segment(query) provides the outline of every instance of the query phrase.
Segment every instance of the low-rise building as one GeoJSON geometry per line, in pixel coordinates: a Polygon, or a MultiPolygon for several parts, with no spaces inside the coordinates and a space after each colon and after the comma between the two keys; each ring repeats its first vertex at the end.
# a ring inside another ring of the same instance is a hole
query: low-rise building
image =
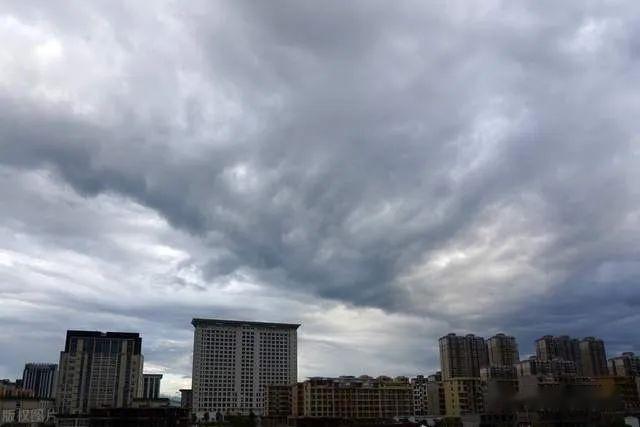
{"type": "Polygon", "coordinates": [[[518,392],[517,399],[521,402],[526,402],[528,407],[552,407],[560,410],[563,406],[567,406],[567,402],[593,402],[597,400],[600,395],[600,385],[591,378],[574,376],[536,375],[538,376],[523,376],[518,378],[518,392]]]}
{"type": "Polygon", "coordinates": [[[610,401],[611,405],[618,409],[637,413],[640,409],[640,397],[637,386],[636,379],[632,377],[614,376],[608,376],[606,377],[598,377],[593,379],[600,387],[600,398],[610,401]]]}
{"type": "Polygon", "coordinates": [[[289,413],[291,417],[298,418],[362,419],[407,419],[413,416],[413,390],[410,381],[404,377],[393,378],[385,377],[372,378],[367,376],[357,377],[344,377],[330,378],[315,377],[288,387],[276,386],[267,387],[266,406],[265,416],[270,417],[283,417],[285,412],[289,413]]]}
{"type": "Polygon", "coordinates": [[[33,390],[27,389],[22,388],[21,381],[17,380],[13,382],[8,379],[2,379],[0,382],[0,398],[31,398],[35,397],[33,390]]]}
{"type": "Polygon", "coordinates": [[[292,396],[294,385],[269,385],[266,387],[265,406],[265,415],[272,417],[280,417],[285,418],[293,415],[293,396],[292,396]]]}
{"type": "Polygon", "coordinates": [[[513,379],[517,378],[516,372],[516,368],[513,366],[491,366],[480,369],[480,377],[482,381],[488,381],[492,379],[513,379]]]}
{"type": "Polygon", "coordinates": [[[557,358],[550,360],[541,360],[534,356],[533,356],[528,359],[517,362],[514,366],[517,377],[528,376],[546,375],[559,376],[577,376],[578,370],[576,363],[574,361],[557,358]]]}
{"type": "Polygon", "coordinates": [[[619,356],[608,359],[608,368],[611,376],[621,376],[636,377],[640,376],[640,356],[635,355],[633,352],[626,352],[619,356]]]}
{"type": "Polygon", "coordinates": [[[427,389],[427,396],[428,416],[440,416],[445,415],[446,411],[445,396],[441,373],[439,372],[434,375],[430,375],[428,378],[427,389]]]}
{"type": "Polygon", "coordinates": [[[428,394],[428,379],[422,375],[419,375],[411,379],[411,382],[413,394],[413,399],[414,415],[419,417],[429,415],[428,394]]]}

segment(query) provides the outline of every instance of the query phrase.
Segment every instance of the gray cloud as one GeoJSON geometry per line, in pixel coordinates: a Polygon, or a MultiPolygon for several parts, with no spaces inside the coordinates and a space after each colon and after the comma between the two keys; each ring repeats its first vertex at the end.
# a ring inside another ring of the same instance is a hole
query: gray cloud
{"type": "MultiPolygon", "coordinates": [[[[449,330],[516,333],[525,349],[536,335],[547,333],[601,334],[617,350],[636,348],[638,333],[628,326],[635,316],[640,259],[636,243],[640,235],[640,150],[635,113],[638,109],[638,7],[628,3],[571,2],[559,9],[551,3],[487,2],[472,6],[464,2],[406,3],[393,8],[383,2],[323,3],[280,2],[261,5],[234,2],[194,3],[186,10],[170,4],[93,3],[65,11],[35,1],[0,5],[0,30],[9,54],[0,57],[0,158],[9,208],[0,214],[9,267],[1,267],[2,299],[14,308],[3,320],[17,323],[19,303],[28,303],[36,318],[58,315],[58,310],[88,306],[105,314],[102,325],[144,327],[151,331],[150,348],[157,364],[179,364],[181,375],[189,371],[180,352],[188,352],[188,319],[197,313],[272,318],[288,313],[304,319],[310,353],[306,372],[335,371],[335,355],[349,346],[324,339],[313,310],[330,313],[341,306],[364,325],[407,315],[413,329],[400,333],[396,323],[379,332],[381,346],[362,338],[363,358],[372,357],[371,368],[412,366],[433,369],[436,359],[411,344],[387,357],[384,348],[395,336],[422,341],[422,350],[434,349],[433,339],[449,330]],[[62,249],[82,259],[83,275],[74,278],[55,254],[62,249]],[[143,296],[129,300],[108,295],[107,288],[143,296]],[[179,343],[161,343],[164,326],[179,343]]],[[[0,366],[16,366],[17,354],[0,360],[0,366]]],[[[60,320],[60,330],[79,319],[75,314],[60,320]]]]}

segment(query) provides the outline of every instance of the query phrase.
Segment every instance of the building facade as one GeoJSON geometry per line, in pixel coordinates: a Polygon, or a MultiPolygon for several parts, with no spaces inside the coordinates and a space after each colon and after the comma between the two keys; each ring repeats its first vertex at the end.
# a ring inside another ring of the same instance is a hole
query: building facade
{"type": "Polygon", "coordinates": [[[22,389],[22,382],[17,380],[13,382],[8,379],[0,379],[0,399],[5,398],[34,398],[34,392],[29,389],[22,389]]]}
{"type": "Polygon", "coordinates": [[[42,399],[51,399],[55,397],[55,390],[57,370],[57,364],[41,363],[26,363],[23,373],[23,388],[33,391],[35,397],[42,399]]]}
{"type": "Polygon", "coordinates": [[[539,376],[568,377],[574,377],[578,375],[578,371],[575,362],[568,360],[560,359],[556,358],[549,361],[540,361],[537,357],[533,356],[528,359],[514,363],[515,372],[518,377],[533,376],[539,376]]]}
{"type": "Polygon", "coordinates": [[[519,355],[517,343],[515,337],[500,333],[488,339],[487,344],[489,365],[494,367],[501,366],[510,366],[519,361],[519,355]]]}
{"type": "Polygon", "coordinates": [[[266,387],[264,413],[265,414],[270,417],[277,417],[285,419],[288,417],[293,415],[293,394],[294,385],[269,385],[266,387]]]}
{"type": "Polygon", "coordinates": [[[288,405],[291,409],[291,415],[296,418],[321,418],[385,420],[410,417],[414,415],[413,397],[413,387],[408,378],[402,377],[393,378],[383,377],[372,378],[367,376],[355,377],[343,377],[334,378],[311,378],[306,381],[292,385],[290,394],[285,393],[284,388],[274,387],[269,388],[273,393],[269,399],[269,409],[268,416],[283,416],[284,410],[288,405]]]}
{"type": "Polygon", "coordinates": [[[180,389],[179,392],[180,390],[181,401],[180,399],[181,405],[180,403],[181,408],[191,409],[193,405],[193,396],[192,389],[180,389]]]}
{"type": "Polygon", "coordinates": [[[479,414],[484,412],[483,390],[482,381],[476,377],[456,377],[443,380],[443,384],[445,399],[446,416],[457,417],[470,414],[479,414]]]}
{"type": "Polygon", "coordinates": [[[544,362],[558,359],[573,361],[580,372],[581,364],[580,340],[572,338],[568,336],[556,336],[546,335],[536,340],[536,353],[537,359],[544,362]]]}
{"type": "Polygon", "coordinates": [[[68,331],[64,349],[60,356],[58,382],[56,390],[56,406],[61,414],[83,414],[94,408],[117,407],[128,407],[139,394],[142,381],[143,357],[141,351],[142,340],[138,333],[86,331],[68,331]]]}
{"type": "Polygon", "coordinates": [[[461,337],[455,334],[449,334],[439,339],[442,379],[446,412],[446,416],[457,416],[481,413],[483,409],[483,393],[480,375],[481,370],[489,365],[487,345],[484,338],[469,334],[461,337]]]}
{"type": "Polygon", "coordinates": [[[607,364],[607,360],[605,346],[603,340],[592,337],[587,337],[580,341],[581,363],[581,374],[588,377],[601,377],[609,375],[607,364]]]}
{"type": "Polygon", "coordinates": [[[297,381],[297,332],[298,324],[271,323],[212,319],[193,319],[192,324],[195,328],[194,340],[192,386],[193,394],[193,410],[198,414],[248,414],[252,412],[260,416],[264,411],[266,385],[289,385],[297,381]]]}
{"type": "Polygon", "coordinates": [[[439,344],[442,378],[444,380],[461,377],[467,378],[480,376],[480,369],[488,365],[487,347],[484,338],[470,334],[461,336],[451,333],[439,339],[439,344]]]}
{"type": "Polygon", "coordinates": [[[640,377],[640,356],[636,356],[633,352],[626,352],[621,355],[608,360],[608,369],[611,375],[617,376],[640,377]]]}
{"type": "Polygon", "coordinates": [[[445,415],[446,411],[444,387],[442,379],[441,373],[436,373],[435,375],[431,375],[428,377],[427,390],[427,397],[428,415],[435,416],[445,415]]]}
{"type": "Polygon", "coordinates": [[[141,398],[148,400],[155,400],[159,399],[160,395],[160,387],[163,374],[143,374],[143,387],[141,388],[142,392],[141,398]]]}
{"type": "Polygon", "coordinates": [[[418,375],[410,380],[412,388],[413,396],[413,401],[414,415],[419,416],[426,416],[429,414],[428,395],[428,378],[422,375],[418,375]]]}

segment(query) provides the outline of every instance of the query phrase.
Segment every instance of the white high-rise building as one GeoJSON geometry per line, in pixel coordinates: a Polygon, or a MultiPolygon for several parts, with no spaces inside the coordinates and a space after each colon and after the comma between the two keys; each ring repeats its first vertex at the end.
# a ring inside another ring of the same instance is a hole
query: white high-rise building
{"type": "Polygon", "coordinates": [[[252,410],[257,416],[263,413],[266,386],[291,384],[297,382],[297,329],[300,324],[290,324],[210,319],[193,319],[192,324],[195,328],[194,340],[192,386],[193,394],[193,411],[201,416],[207,411],[213,420],[218,411],[222,414],[249,414],[252,410]]]}

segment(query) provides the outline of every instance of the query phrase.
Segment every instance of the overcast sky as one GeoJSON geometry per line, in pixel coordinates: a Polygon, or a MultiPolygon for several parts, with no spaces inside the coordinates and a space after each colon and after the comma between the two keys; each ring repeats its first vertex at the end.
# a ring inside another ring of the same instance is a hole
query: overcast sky
{"type": "Polygon", "coordinates": [[[502,331],[517,336],[523,355],[533,352],[533,339],[544,334],[596,335],[605,339],[609,355],[640,348],[640,1],[405,1],[399,2],[345,1],[93,1],[68,3],[18,0],[0,1],[0,378],[20,376],[25,361],[57,361],[67,328],[141,332],[146,370],[165,373],[164,394],[190,385],[193,316],[300,323],[299,375],[427,375],[438,368],[437,337],[450,332],[490,335],[502,331]]]}

